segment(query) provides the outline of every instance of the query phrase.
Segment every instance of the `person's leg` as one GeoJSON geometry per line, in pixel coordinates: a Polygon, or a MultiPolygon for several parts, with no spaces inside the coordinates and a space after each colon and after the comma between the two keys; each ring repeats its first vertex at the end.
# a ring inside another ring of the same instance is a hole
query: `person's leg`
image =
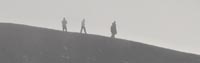
{"type": "Polygon", "coordinates": [[[63,31],[66,31],[65,27],[63,27],[63,31]]]}
{"type": "Polygon", "coordinates": [[[112,38],[115,36],[112,34],[111,37],[112,38]]]}
{"type": "Polygon", "coordinates": [[[87,33],[86,28],[84,26],[84,31],[86,35],[87,33]]]}
{"type": "Polygon", "coordinates": [[[117,34],[112,33],[111,38],[115,38],[115,35],[117,34]]]}
{"type": "Polygon", "coordinates": [[[65,25],[65,30],[67,33],[67,27],[65,25]]]}
{"type": "Polygon", "coordinates": [[[63,31],[66,31],[66,27],[67,26],[63,25],[63,31]]]}
{"type": "Polygon", "coordinates": [[[80,33],[82,33],[83,27],[81,27],[80,33]]]}
{"type": "Polygon", "coordinates": [[[115,34],[113,34],[113,38],[115,38],[115,34]]]}
{"type": "Polygon", "coordinates": [[[64,31],[66,31],[66,28],[64,28],[64,31]]]}
{"type": "Polygon", "coordinates": [[[67,31],[66,30],[65,26],[63,31],[67,31]]]}

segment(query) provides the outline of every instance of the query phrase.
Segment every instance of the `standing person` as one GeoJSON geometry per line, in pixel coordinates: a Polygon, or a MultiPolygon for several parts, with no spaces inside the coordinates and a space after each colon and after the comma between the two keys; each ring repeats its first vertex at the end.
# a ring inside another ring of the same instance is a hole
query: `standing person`
{"type": "Polygon", "coordinates": [[[67,31],[67,26],[66,28],[67,22],[65,18],[65,16],[62,21],[62,27],[63,31],[67,31]]]}
{"type": "Polygon", "coordinates": [[[111,35],[112,33],[111,37],[114,38],[115,38],[115,36],[117,33],[116,25],[116,21],[114,21],[111,26],[111,35]]]}
{"type": "Polygon", "coordinates": [[[81,34],[84,29],[85,34],[87,34],[85,24],[85,19],[83,19],[81,23],[81,28],[80,32],[81,34]]]}

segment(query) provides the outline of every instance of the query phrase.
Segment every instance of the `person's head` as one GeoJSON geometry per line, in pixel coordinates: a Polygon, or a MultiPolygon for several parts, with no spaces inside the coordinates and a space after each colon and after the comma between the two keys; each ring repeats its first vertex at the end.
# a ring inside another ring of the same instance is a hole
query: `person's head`
{"type": "Polygon", "coordinates": [[[115,24],[117,22],[115,21],[112,23],[115,24]]]}
{"type": "Polygon", "coordinates": [[[65,17],[63,17],[63,21],[66,21],[65,17]]]}

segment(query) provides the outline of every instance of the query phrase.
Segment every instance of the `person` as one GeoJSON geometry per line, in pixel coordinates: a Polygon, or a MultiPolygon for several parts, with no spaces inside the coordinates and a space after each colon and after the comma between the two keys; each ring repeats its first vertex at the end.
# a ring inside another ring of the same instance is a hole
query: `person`
{"type": "Polygon", "coordinates": [[[111,26],[111,37],[114,38],[115,38],[115,36],[117,33],[116,25],[116,21],[114,21],[111,26]]]}
{"type": "Polygon", "coordinates": [[[62,27],[63,31],[67,31],[67,26],[66,28],[67,22],[65,18],[65,16],[62,21],[62,27]]]}
{"type": "Polygon", "coordinates": [[[81,23],[81,28],[80,32],[81,34],[84,29],[84,33],[87,34],[85,24],[85,19],[83,19],[81,23]]]}

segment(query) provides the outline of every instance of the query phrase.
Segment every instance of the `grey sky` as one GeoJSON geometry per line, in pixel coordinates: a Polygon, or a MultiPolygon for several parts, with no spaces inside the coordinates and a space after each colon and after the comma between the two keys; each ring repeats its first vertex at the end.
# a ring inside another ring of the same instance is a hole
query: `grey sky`
{"type": "Polygon", "coordinates": [[[63,17],[66,17],[68,21],[68,30],[74,32],[80,32],[81,21],[84,17],[86,20],[86,25],[88,33],[102,35],[106,36],[110,36],[110,27],[111,23],[115,20],[117,21],[118,31],[118,35],[115,37],[122,38],[137,41],[150,44],[178,50],[182,51],[195,53],[200,54],[200,32],[200,17],[200,0],[0,0],[0,22],[7,22],[25,24],[29,25],[42,27],[56,29],[61,30],[61,21],[63,17]]]}

